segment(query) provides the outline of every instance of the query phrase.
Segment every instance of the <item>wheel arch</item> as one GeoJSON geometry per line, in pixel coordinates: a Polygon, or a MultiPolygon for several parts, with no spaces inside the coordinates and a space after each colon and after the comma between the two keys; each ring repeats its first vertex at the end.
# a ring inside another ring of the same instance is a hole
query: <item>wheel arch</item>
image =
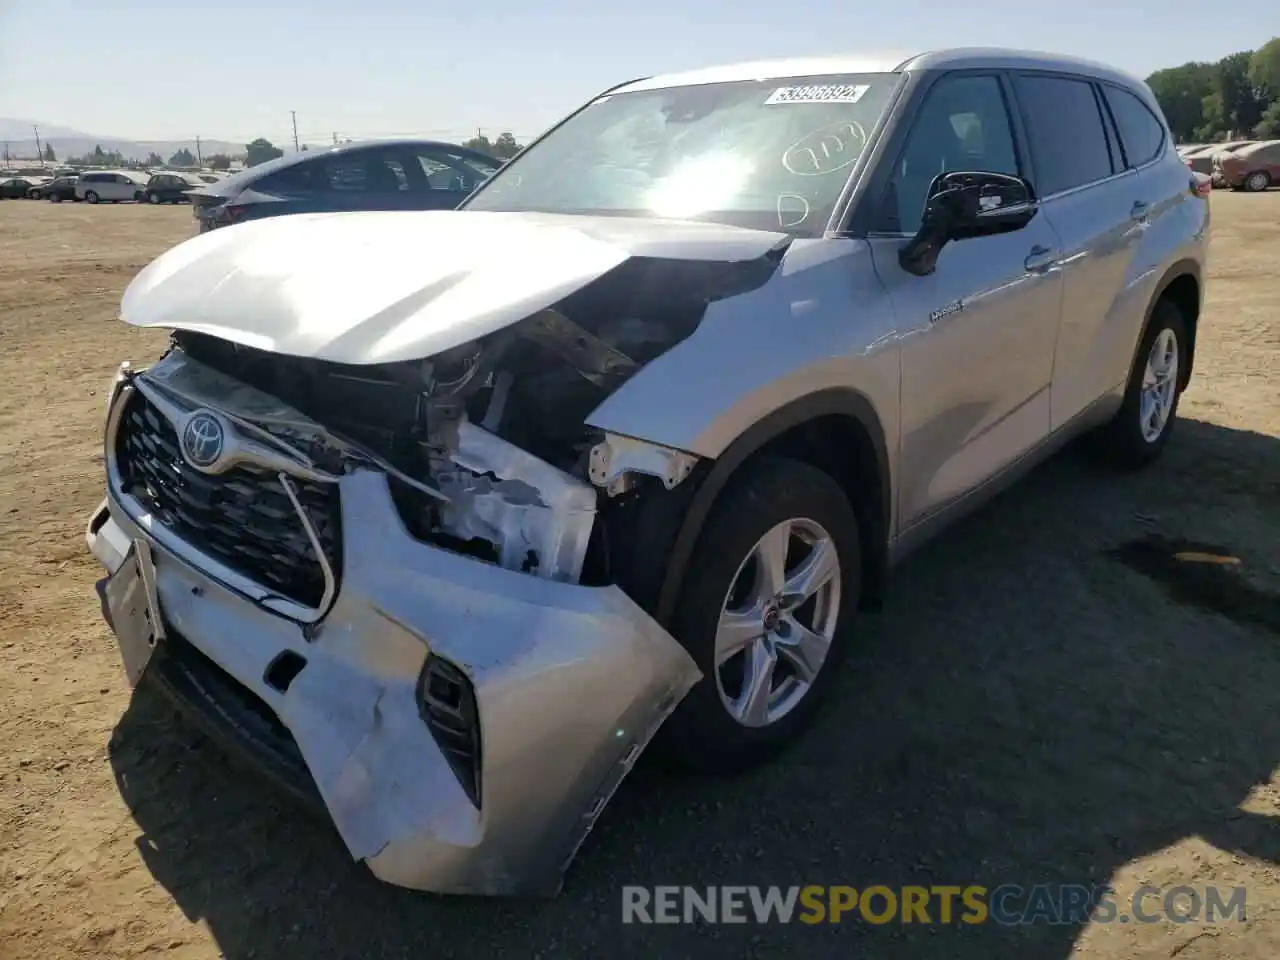
{"type": "Polygon", "coordinates": [[[1187,340],[1187,360],[1180,374],[1179,389],[1185,389],[1189,382],[1194,363],[1198,326],[1203,300],[1202,268],[1199,262],[1191,259],[1183,259],[1168,268],[1158,283],[1148,305],[1143,325],[1134,349],[1137,363],[1137,351],[1148,328],[1156,305],[1167,298],[1179,308],[1186,326],[1187,340]]]}
{"type": "Polygon", "coordinates": [[[888,544],[892,512],[892,483],[888,444],[883,425],[870,399],[854,390],[830,389],[803,396],[778,409],[748,428],[712,463],[689,500],[667,559],[666,572],[659,589],[654,614],[660,623],[669,624],[687,568],[712,509],[732,479],[759,457],[772,455],[787,456],[807,462],[834,477],[847,494],[858,518],[862,543],[863,588],[861,605],[874,610],[884,598],[889,573],[888,544]]]}

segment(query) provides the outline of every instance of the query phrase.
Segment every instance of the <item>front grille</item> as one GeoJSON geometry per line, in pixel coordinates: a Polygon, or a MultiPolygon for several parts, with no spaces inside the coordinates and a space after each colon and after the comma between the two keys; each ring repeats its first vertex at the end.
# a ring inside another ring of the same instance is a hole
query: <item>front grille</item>
{"type": "MultiPolygon", "coordinates": [[[[203,474],[191,467],[181,455],[176,428],[136,389],[125,402],[117,434],[115,454],[124,492],[136,498],[159,522],[181,540],[247,578],[289,600],[316,609],[324,595],[324,575],[303,525],[275,472],[241,464],[217,475],[203,474]]],[[[299,500],[306,510],[336,577],[342,567],[338,485],[290,477],[299,500]]]]}

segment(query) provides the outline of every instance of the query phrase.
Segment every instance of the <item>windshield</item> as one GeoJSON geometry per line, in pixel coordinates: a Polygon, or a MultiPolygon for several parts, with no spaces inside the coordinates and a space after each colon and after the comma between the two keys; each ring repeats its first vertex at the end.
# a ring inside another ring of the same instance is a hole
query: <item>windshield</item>
{"type": "Polygon", "coordinates": [[[700,220],[807,235],[822,234],[854,164],[859,158],[900,77],[895,74],[862,74],[731,82],[631,92],[600,97],[502,168],[465,206],[469,210],[639,216],[700,220]]]}

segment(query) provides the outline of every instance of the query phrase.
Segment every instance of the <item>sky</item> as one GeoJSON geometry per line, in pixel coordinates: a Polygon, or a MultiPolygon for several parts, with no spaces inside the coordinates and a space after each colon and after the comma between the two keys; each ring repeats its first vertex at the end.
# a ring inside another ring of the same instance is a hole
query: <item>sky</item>
{"type": "Polygon", "coordinates": [[[460,139],[482,129],[490,138],[507,129],[526,141],[607,86],[656,73],[745,60],[847,52],[912,51],[970,45],[1007,46],[1086,56],[1144,76],[1156,69],[1253,48],[1280,32],[1275,0],[1232,0],[1229,16],[1210,16],[1201,0],[1070,0],[1064,3],[1029,3],[1024,0],[899,0],[878,4],[809,0],[645,0],[641,3],[594,0],[491,0],[424,3],[419,0],[255,0],[88,0],[51,10],[33,0],[0,0],[0,117],[31,119],[94,134],[144,140],[213,138],[243,142],[262,136],[282,145],[292,140],[291,110],[303,143],[400,134],[460,139]]]}

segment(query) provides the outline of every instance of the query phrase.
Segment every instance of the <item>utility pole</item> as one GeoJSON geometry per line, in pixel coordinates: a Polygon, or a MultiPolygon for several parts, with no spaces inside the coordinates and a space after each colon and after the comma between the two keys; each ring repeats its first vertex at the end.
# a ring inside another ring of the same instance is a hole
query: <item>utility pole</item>
{"type": "Polygon", "coordinates": [[[197,150],[197,155],[198,165],[202,167],[203,166],[203,162],[201,146],[201,139],[198,134],[195,139],[197,150]]]}
{"type": "Polygon", "coordinates": [[[337,131],[333,132],[333,144],[336,145],[338,144],[338,136],[337,131]]]}
{"type": "Polygon", "coordinates": [[[10,157],[9,152],[9,142],[5,140],[4,147],[4,152],[3,154],[6,168],[9,164],[10,157]]]}
{"type": "Polygon", "coordinates": [[[37,144],[39,160],[42,168],[44,164],[44,154],[43,147],[41,143],[38,129],[38,125],[33,125],[33,131],[34,131],[37,144]]]}
{"type": "Polygon", "coordinates": [[[292,124],[293,130],[293,137],[295,148],[295,152],[299,150],[296,119],[296,111],[291,111],[292,124]]]}

